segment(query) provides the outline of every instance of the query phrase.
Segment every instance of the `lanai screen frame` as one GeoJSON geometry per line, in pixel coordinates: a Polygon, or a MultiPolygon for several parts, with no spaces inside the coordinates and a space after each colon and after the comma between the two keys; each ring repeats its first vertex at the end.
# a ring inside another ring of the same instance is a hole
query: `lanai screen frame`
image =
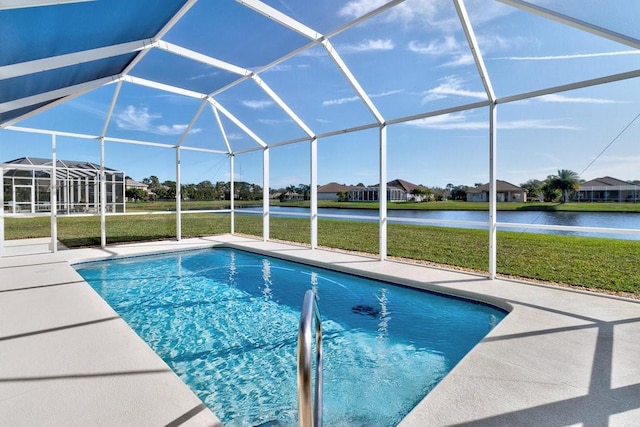
{"type": "MultiPolygon", "coordinates": [[[[1,128],[21,132],[51,135],[52,157],[54,164],[56,160],[56,137],[67,137],[100,141],[100,186],[101,247],[106,247],[106,220],[105,179],[105,142],[135,144],[175,150],[176,202],[176,239],[181,241],[181,150],[191,150],[228,156],[232,196],[234,191],[235,156],[261,150],[263,163],[263,204],[262,209],[264,242],[269,240],[269,191],[270,173],[269,158],[270,148],[291,144],[308,143],[310,158],[310,248],[318,248],[318,208],[317,199],[318,177],[318,144],[323,138],[377,128],[379,157],[379,260],[387,259],[387,226],[389,218],[387,211],[387,128],[392,125],[459,112],[483,108],[487,108],[489,127],[489,212],[488,216],[489,246],[488,277],[492,279],[496,277],[496,261],[497,227],[518,228],[524,224],[498,223],[496,218],[497,128],[498,105],[640,77],[640,69],[499,98],[495,94],[463,0],[452,0],[488,99],[483,101],[391,119],[384,117],[331,44],[331,38],[402,3],[405,0],[393,0],[327,34],[321,34],[281,12],[257,0],[240,0],[236,1],[310,40],[306,45],[257,70],[249,70],[164,41],[163,37],[197,1],[189,0],[153,39],[138,41],[34,61],[25,68],[59,68],[81,62],[138,51],[136,58],[119,75],[104,78],[38,95],[27,100],[18,100],[18,107],[49,101],[46,105],[2,124],[1,128]],[[259,74],[314,46],[321,46],[329,56],[374,118],[373,122],[355,127],[317,134],[260,78],[259,74]],[[175,145],[110,137],[107,131],[123,83],[145,86],[167,92],[201,100],[197,112],[175,145]],[[214,98],[228,89],[250,79],[304,131],[305,137],[268,144],[214,98]],[[158,49],[209,65],[237,75],[237,80],[209,94],[205,94],[132,76],[128,72],[153,48],[158,49]],[[92,135],[18,127],[15,123],[61,103],[108,84],[116,84],[113,98],[101,135],[92,135]],[[204,110],[212,109],[226,146],[226,151],[183,146],[183,142],[204,110]],[[220,113],[242,130],[257,144],[255,148],[233,151],[220,119],[220,113]]],[[[521,0],[497,0],[502,3],[640,50],[640,41],[636,39],[521,0]]],[[[528,228],[575,230],[640,235],[640,230],[535,225],[527,224],[528,228]]],[[[51,251],[57,252],[57,213],[51,209],[51,251]]],[[[0,257],[4,252],[4,201],[0,199],[0,257]]],[[[221,212],[229,212],[231,217],[230,232],[235,234],[235,214],[234,197],[230,197],[230,209],[221,212]]]]}

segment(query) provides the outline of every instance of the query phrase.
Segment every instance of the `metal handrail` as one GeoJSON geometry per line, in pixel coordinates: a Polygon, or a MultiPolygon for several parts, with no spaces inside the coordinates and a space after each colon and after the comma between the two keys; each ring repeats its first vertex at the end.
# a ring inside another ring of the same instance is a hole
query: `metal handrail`
{"type": "Polygon", "coordinates": [[[315,293],[312,289],[305,292],[298,334],[298,345],[297,349],[298,355],[297,376],[299,427],[322,427],[322,330],[319,310],[317,305],[315,293]],[[315,320],[316,330],[316,365],[315,400],[313,404],[311,400],[312,390],[312,382],[311,371],[312,367],[311,356],[312,345],[311,340],[311,329],[313,320],[315,320]]]}

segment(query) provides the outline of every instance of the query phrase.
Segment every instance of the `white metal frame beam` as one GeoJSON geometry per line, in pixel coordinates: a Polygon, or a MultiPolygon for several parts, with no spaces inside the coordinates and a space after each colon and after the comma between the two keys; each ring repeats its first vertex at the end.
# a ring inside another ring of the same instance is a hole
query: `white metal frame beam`
{"type": "Polygon", "coordinates": [[[47,6],[60,4],[67,3],[77,3],[89,1],[93,0],[27,0],[0,0],[0,10],[10,9],[25,8],[47,6]]]}
{"type": "Polygon", "coordinates": [[[252,71],[218,59],[197,52],[165,41],[157,41],[153,47],[171,53],[181,56],[185,58],[211,66],[220,69],[242,76],[248,76],[252,74],[252,71]]]}
{"type": "Polygon", "coordinates": [[[323,36],[321,34],[299,22],[276,9],[258,0],[235,0],[239,3],[245,6],[290,29],[312,40],[320,40],[323,36]]]}
{"type": "Polygon", "coordinates": [[[41,112],[59,103],[67,101],[106,84],[112,83],[119,80],[120,75],[114,75],[83,83],[58,89],[51,91],[7,102],[0,104],[0,111],[10,111],[50,101],[51,103],[18,117],[3,123],[1,127],[7,127],[34,114],[41,112]]]}
{"type": "Polygon", "coordinates": [[[578,29],[632,47],[636,49],[640,49],[640,40],[587,22],[569,16],[538,5],[535,5],[523,0],[497,0],[503,3],[534,14],[578,29]]]}
{"type": "Polygon", "coordinates": [[[136,41],[76,52],[18,63],[0,66],[0,79],[7,79],[46,71],[98,60],[136,52],[147,49],[153,46],[153,39],[143,39],[136,41]]]}
{"type": "Polygon", "coordinates": [[[221,112],[230,120],[235,124],[244,132],[263,148],[267,147],[267,144],[259,137],[249,128],[241,121],[232,114],[225,108],[214,99],[209,96],[208,100],[215,108],[221,112]]]}
{"type": "Polygon", "coordinates": [[[174,86],[142,78],[128,75],[122,77],[123,81],[164,91],[192,98],[199,99],[203,99],[208,96],[205,94],[174,86]]]}
{"type": "Polygon", "coordinates": [[[327,52],[344,76],[373,115],[379,124],[384,124],[385,120],[374,104],[349,69],[328,39],[321,40],[321,43],[327,52]]]}
{"type": "Polygon", "coordinates": [[[482,81],[488,99],[490,103],[489,132],[489,203],[489,278],[493,280],[496,276],[497,242],[496,236],[497,232],[497,192],[496,188],[497,170],[497,164],[496,159],[497,149],[496,96],[477,42],[477,40],[463,0],[454,0],[454,4],[458,15],[477,69],[482,81]]]}
{"type": "Polygon", "coordinates": [[[289,108],[287,104],[286,104],[257,74],[253,74],[251,77],[256,84],[284,111],[309,137],[313,138],[315,134],[299,117],[294,111],[289,108]]]}

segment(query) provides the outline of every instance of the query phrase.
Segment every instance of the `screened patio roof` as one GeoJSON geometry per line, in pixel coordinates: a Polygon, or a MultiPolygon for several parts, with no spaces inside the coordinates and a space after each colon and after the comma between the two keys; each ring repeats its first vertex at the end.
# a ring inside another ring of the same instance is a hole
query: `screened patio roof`
{"type": "MultiPolygon", "coordinates": [[[[343,132],[443,114],[640,76],[640,61],[616,62],[615,56],[606,59],[611,65],[604,75],[587,67],[577,68],[558,63],[551,69],[533,66],[511,70],[522,74],[522,79],[501,79],[509,71],[499,59],[487,64],[481,55],[508,41],[490,37],[487,23],[503,15],[502,26],[516,15],[530,24],[518,38],[554,29],[558,25],[569,26],[596,43],[584,55],[613,46],[619,49],[640,49],[640,30],[637,25],[638,3],[632,0],[617,1],[615,9],[603,1],[524,1],[520,0],[431,2],[422,0],[293,2],[245,0],[229,1],[165,0],[160,5],[154,0],[0,1],[0,127],[7,128],[15,125],[48,129],[123,140],[136,140],[222,152],[238,152],[343,132]],[[35,119],[37,115],[93,91],[109,100],[101,118],[65,126],[35,119]],[[156,126],[132,135],[147,110],[134,107],[133,98],[144,96],[153,103],[156,126]],[[406,50],[417,53],[413,60],[394,61],[392,35],[399,32],[408,33],[406,50]],[[410,96],[421,90],[420,81],[447,81],[430,95],[433,102],[425,102],[424,96],[410,96]],[[465,86],[453,79],[447,64],[465,64],[465,86]],[[182,98],[183,108],[173,112],[165,105],[169,96],[182,98]],[[397,27],[397,17],[411,15],[411,26],[397,27]],[[349,113],[326,106],[348,104],[349,113]],[[434,30],[448,28],[446,38],[434,30]],[[131,87],[148,88],[147,92],[134,91],[131,87]],[[114,109],[124,114],[114,120],[114,109]],[[249,138],[236,138],[238,131],[249,138]]],[[[521,50],[521,57],[541,53],[521,50]]],[[[604,61],[594,53],[593,61],[604,61]]]]}

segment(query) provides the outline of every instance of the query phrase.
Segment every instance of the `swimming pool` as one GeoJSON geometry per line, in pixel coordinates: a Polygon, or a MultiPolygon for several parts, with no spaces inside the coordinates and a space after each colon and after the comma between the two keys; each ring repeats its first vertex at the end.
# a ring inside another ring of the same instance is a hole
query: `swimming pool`
{"type": "Polygon", "coordinates": [[[296,364],[296,338],[304,291],[312,288],[316,290],[323,323],[324,353],[324,425],[339,426],[395,426],[505,315],[504,311],[487,305],[417,290],[232,249],[212,249],[115,260],[75,265],[76,269],[119,314],[165,361],[226,425],[297,425],[296,364]]]}

